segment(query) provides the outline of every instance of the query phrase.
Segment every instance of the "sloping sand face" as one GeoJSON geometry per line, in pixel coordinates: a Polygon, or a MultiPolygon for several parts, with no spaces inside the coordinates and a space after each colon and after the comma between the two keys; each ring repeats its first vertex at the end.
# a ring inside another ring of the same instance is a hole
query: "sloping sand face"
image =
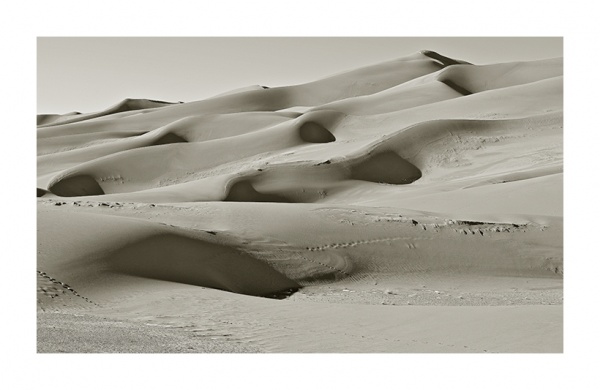
{"type": "MultiPolygon", "coordinates": [[[[110,332],[96,318],[119,320],[125,332],[155,325],[164,330],[130,338],[141,344],[158,337],[186,347],[198,342],[190,334],[214,336],[219,342],[198,347],[197,351],[338,352],[562,352],[562,216],[563,156],[562,59],[479,66],[428,51],[296,86],[243,88],[200,101],[176,104],[131,98],[95,114],[38,115],[38,269],[39,351],[107,351],[120,352],[119,345],[100,339],[110,332]],[[55,322],[88,341],[76,342],[53,330],[55,322]],[[56,337],[65,341],[61,347],[51,340],[56,337]],[[66,313],[60,319],[47,311],[66,313]],[[171,328],[188,330],[169,334],[171,328]],[[85,315],[82,321],[68,315],[85,315]]],[[[161,351],[141,346],[134,351],[161,351]]],[[[172,346],[163,352],[183,350],[172,346]]]]}

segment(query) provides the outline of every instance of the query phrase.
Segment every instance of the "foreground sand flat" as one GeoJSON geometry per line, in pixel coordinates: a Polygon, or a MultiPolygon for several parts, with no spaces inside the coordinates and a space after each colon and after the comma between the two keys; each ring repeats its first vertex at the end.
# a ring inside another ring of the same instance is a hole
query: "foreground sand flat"
{"type": "Polygon", "coordinates": [[[437,352],[460,353],[535,352],[562,352],[562,307],[558,305],[497,306],[390,306],[363,304],[298,302],[276,301],[252,297],[242,299],[216,294],[181,291],[166,292],[159,297],[139,297],[134,304],[114,307],[109,310],[91,311],[94,315],[67,313],[42,313],[38,315],[38,351],[43,352],[232,352],[352,352],[437,352]]]}
{"type": "Polygon", "coordinates": [[[126,100],[100,113],[49,115],[38,118],[38,351],[43,352],[562,352],[563,219],[562,214],[562,59],[478,66],[427,51],[297,86],[244,88],[206,100],[176,104],[138,99],[126,100]]]}

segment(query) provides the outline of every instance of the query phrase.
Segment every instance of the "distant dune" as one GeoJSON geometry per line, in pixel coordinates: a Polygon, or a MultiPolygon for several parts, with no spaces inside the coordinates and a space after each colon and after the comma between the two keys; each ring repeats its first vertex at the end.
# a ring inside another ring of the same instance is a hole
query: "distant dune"
{"type": "MultiPolygon", "coordinates": [[[[219,322],[218,299],[235,306],[244,301],[239,327],[226,325],[232,341],[249,340],[267,351],[347,351],[348,345],[325,344],[304,348],[312,333],[296,330],[299,336],[285,341],[286,331],[262,332],[258,311],[264,309],[275,323],[277,302],[233,295],[287,298],[284,306],[296,319],[311,315],[315,304],[330,308],[338,317],[323,314],[328,327],[373,338],[368,351],[437,351],[427,343],[439,337],[473,343],[468,350],[483,352],[496,350],[557,352],[562,350],[562,318],[556,310],[562,306],[563,58],[481,66],[426,50],[408,56],[294,86],[248,86],[199,101],[172,103],[143,99],[126,99],[101,112],[37,115],[38,271],[71,287],[90,302],[49,298],[53,294],[71,294],[69,289],[38,288],[40,310],[75,308],[133,322],[145,317],[179,326],[208,325],[198,318],[210,315],[212,327],[219,322]],[[447,329],[431,328],[423,335],[401,332],[405,339],[386,344],[398,316],[415,315],[413,324],[421,324],[424,315],[435,317],[435,310],[411,311],[406,307],[413,305],[440,306],[439,318],[449,322],[452,310],[441,306],[474,306],[466,317],[479,318],[478,306],[519,306],[518,310],[497,310],[495,328],[484,331],[455,322],[447,329]],[[357,313],[371,313],[370,305],[390,305],[378,322],[375,317],[350,325],[348,314],[336,304],[356,303],[357,313]],[[541,323],[554,324],[534,338],[535,327],[522,326],[523,334],[511,324],[526,319],[525,308],[530,306],[541,323]],[[188,311],[168,322],[164,319],[171,307],[149,304],[160,297],[178,302],[188,311]],[[488,341],[492,334],[506,343],[488,341]],[[409,342],[422,336],[423,344],[409,342]],[[204,288],[222,290],[210,294],[204,288]],[[517,340],[536,340],[519,345],[517,340]]],[[[457,342],[439,343],[438,351],[463,352],[457,342]]],[[[308,326],[321,337],[326,337],[315,318],[308,326]]]]}

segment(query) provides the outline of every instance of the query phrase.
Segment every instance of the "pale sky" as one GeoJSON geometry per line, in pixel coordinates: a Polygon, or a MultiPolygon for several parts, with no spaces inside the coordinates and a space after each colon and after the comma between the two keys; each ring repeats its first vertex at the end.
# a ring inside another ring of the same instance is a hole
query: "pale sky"
{"type": "Polygon", "coordinates": [[[423,49],[434,50],[446,56],[479,64],[563,57],[563,41],[562,37],[526,38],[447,37],[427,38],[371,38],[340,37],[336,38],[256,38],[174,37],[114,38],[38,37],[37,42],[37,113],[93,112],[104,109],[126,98],[144,98],[168,101],[195,101],[233,89],[259,84],[274,87],[308,82],[347,70],[409,55],[423,49]]]}

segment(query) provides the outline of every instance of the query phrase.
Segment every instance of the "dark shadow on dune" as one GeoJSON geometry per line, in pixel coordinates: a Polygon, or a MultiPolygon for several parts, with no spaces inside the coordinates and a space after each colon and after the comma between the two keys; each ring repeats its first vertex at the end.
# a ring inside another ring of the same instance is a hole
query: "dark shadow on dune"
{"type": "Polygon", "coordinates": [[[334,135],[327,129],[319,124],[315,122],[306,122],[300,126],[299,130],[299,134],[301,139],[306,142],[313,143],[325,143],[334,142],[336,139],[334,135]]]}
{"type": "Polygon", "coordinates": [[[49,191],[59,196],[67,197],[84,196],[104,195],[104,192],[98,183],[90,175],[78,175],[76,176],[68,177],[53,184],[49,189],[49,191]]]}
{"type": "Polygon", "coordinates": [[[296,291],[300,287],[297,283],[276,271],[264,262],[232,248],[173,234],[163,234],[147,238],[112,253],[108,259],[112,271],[129,275],[211,288],[255,296],[270,296],[278,298],[288,292],[296,291]]]}
{"type": "Polygon", "coordinates": [[[262,295],[263,297],[268,298],[281,300],[289,298],[291,296],[300,290],[300,288],[291,288],[289,289],[288,289],[272,293],[262,295]]]}
{"type": "Polygon", "coordinates": [[[232,185],[224,201],[241,202],[260,202],[283,203],[295,203],[287,198],[279,195],[259,193],[248,180],[243,180],[232,185]]]}
{"type": "Polygon", "coordinates": [[[461,64],[471,64],[465,61],[460,61],[441,55],[438,53],[433,51],[427,50],[422,50],[421,53],[426,56],[440,62],[443,66],[444,67],[452,65],[461,64]]]}
{"type": "Polygon", "coordinates": [[[177,143],[184,143],[188,142],[187,140],[173,133],[167,133],[154,142],[152,145],[156,146],[157,145],[161,145],[177,143]]]}
{"type": "Polygon", "coordinates": [[[396,184],[409,184],[419,179],[422,175],[421,171],[415,166],[398,155],[394,152],[388,151],[371,156],[364,161],[358,163],[351,168],[351,179],[357,180],[361,180],[379,183],[396,184]]]}
{"type": "Polygon", "coordinates": [[[439,79],[439,81],[445,84],[459,93],[466,96],[470,95],[474,93],[470,91],[457,84],[451,80],[449,79],[439,79]]]}
{"type": "Polygon", "coordinates": [[[40,188],[37,188],[37,197],[41,197],[45,195],[45,194],[49,192],[45,190],[40,188]]]}
{"type": "Polygon", "coordinates": [[[127,98],[113,106],[99,113],[101,117],[102,116],[125,112],[130,111],[134,111],[138,110],[156,108],[176,104],[176,103],[157,100],[131,98],[127,98]]]}

